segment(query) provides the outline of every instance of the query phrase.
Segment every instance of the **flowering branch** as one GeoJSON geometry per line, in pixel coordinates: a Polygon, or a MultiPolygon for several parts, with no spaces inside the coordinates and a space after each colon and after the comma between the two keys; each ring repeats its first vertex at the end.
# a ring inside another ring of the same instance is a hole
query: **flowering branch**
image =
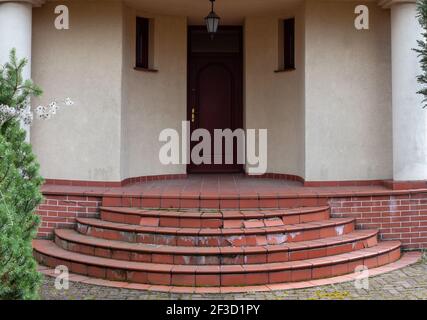
{"type": "MultiPolygon", "coordinates": [[[[30,98],[40,96],[43,91],[30,80],[23,80],[22,73],[23,69],[28,63],[27,59],[22,59],[18,61],[16,54],[16,50],[12,48],[10,55],[10,61],[3,66],[0,66],[0,128],[14,119],[19,119],[26,125],[31,125],[33,121],[34,117],[30,102],[30,98]]],[[[62,101],[54,101],[46,106],[40,106],[36,108],[36,115],[38,119],[49,119],[56,114],[61,105],[70,106],[75,104],[69,97],[62,101]]]]}
{"type": "Polygon", "coordinates": [[[63,106],[71,106],[75,103],[69,98],[64,99],[66,100],[60,101],[56,101],[56,100],[52,102],[46,106],[38,106],[35,111],[38,119],[46,120],[52,118],[52,116],[56,115],[58,110],[63,106]]]}

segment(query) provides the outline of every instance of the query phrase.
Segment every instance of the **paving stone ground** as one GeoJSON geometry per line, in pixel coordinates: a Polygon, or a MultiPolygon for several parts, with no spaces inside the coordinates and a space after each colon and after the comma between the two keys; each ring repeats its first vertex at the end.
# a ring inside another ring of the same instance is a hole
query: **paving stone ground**
{"type": "Polygon", "coordinates": [[[46,276],[40,292],[41,299],[50,300],[203,300],[207,299],[218,300],[427,300],[427,253],[425,253],[422,260],[416,264],[396,271],[369,278],[369,289],[357,289],[354,282],[349,282],[338,284],[303,289],[269,292],[229,294],[181,294],[150,292],[125,289],[112,288],[86,284],[70,282],[69,290],[57,290],[54,286],[54,278],[46,276]]]}

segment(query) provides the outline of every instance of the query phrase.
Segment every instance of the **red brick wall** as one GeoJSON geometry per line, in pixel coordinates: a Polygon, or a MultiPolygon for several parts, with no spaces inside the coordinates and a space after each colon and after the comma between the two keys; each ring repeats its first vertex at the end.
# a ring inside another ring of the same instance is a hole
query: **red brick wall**
{"type": "Polygon", "coordinates": [[[38,208],[36,212],[41,218],[41,222],[37,236],[40,238],[52,238],[54,228],[74,228],[76,219],[76,217],[92,217],[97,216],[101,205],[102,197],[75,196],[59,195],[45,195],[43,203],[38,208]]]}
{"type": "MultiPolygon", "coordinates": [[[[329,199],[332,217],[352,217],[356,218],[357,227],[363,229],[380,229],[380,235],[383,240],[401,240],[405,249],[416,249],[427,248],[427,193],[418,193],[416,194],[377,196],[337,197],[329,199]]],[[[44,203],[40,205],[37,211],[42,220],[38,234],[38,238],[52,238],[54,228],[75,228],[75,217],[93,217],[98,215],[102,197],[55,195],[45,195],[44,203]]]]}
{"type": "Polygon", "coordinates": [[[375,228],[380,229],[380,235],[383,240],[400,240],[403,244],[405,249],[416,249],[427,248],[427,193],[420,193],[416,194],[399,195],[381,196],[364,196],[341,198],[334,198],[330,199],[331,212],[334,217],[355,217],[358,228],[367,229],[375,228]]]}

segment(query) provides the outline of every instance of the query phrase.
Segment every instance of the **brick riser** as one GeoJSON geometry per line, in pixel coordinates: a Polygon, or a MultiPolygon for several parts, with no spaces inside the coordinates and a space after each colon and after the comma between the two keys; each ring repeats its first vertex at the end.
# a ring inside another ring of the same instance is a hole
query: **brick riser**
{"type": "Polygon", "coordinates": [[[65,250],[86,255],[128,261],[163,264],[190,265],[225,265],[271,263],[294,261],[325,257],[352,252],[377,245],[378,232],[374,230],[356,232],[347,236],[330,238],[330,241],[308,241],[293,245],[269,245],[253,247],[199,247],[197,251],[190,247],[155,246],[139,244],[125,244],[112,241],[106,241],[80,235],[72,230],[56,230],[55,243],[65,250]]]}
{"type": "Polygon", "coordinates": [[[208,196],[204,195],[191,196],[159,195],[128,195],[124,196],[120,195],[103,195],[102,207],[122,207],[145,208],[180,209],[260,209],[264,208],[281,209],[307,207],[325,206],[328,205],[328,197],[323,197],[299,195],[289,196],[290,195],[279,196],[281,195],[273,196],[270,194],[264,195],[261,194],[228,196],[222,197],[219,195],[208,196]]]}
{"type": "Polygon", "coordinates": [[[325,206],[324,207],[306,208],[281,210],[262,210],[257,211],[251,210],[238,211],[234,210],[212,211],[205,211],[183,210],[179,211],[171,210],[143,210],[123,208],[105,207],[100,207],[101,215],[101,220],[111,222],[126,224],[146,226],[180,228],[222,228],[226,229],[237,228],[253,228],[256,221],[259,227],[268,227],[297,224],[322,221],[330,218],[329,207],[325,206]]]}
{"type": "Polygon", "coordinates": [[[65,265],[74,273],[104,279],[156,285],[217,287],[274,284],[332,277],[354,272],[355,268],[361,265],[373,268],[398,260],[400,256],[400,242],[377,242],[377,230],[354,231],[354,218],[330,218],[328,207],[307,208],[283,210],[221,211],[213,212],[193,211],[179,212],[175,210],[143,210],[134,208],[102,207],[100,219],[86,218],[77,218],[77,230],[55,230],[55,242],[37,239],[34,243],[34,253],[39,262],[50,267],[65,265]]]}
{"type": "Polygon", "coordinates": [[[347,234],[354,231],[354,219],[350,218],[338,219],[329,219],[322,223],[302,224],[288,226],[264,227],[249,229],[218,229],[184,228],[146,227],[126,225],[121,225],[103,222],[101,223],[95,219],[77,219],[77,231],[82,234],[102,239],[128,242],[133,243],[142,243],[156,245],[183,246],[198,247],[223,247],[244,246],[246,247],[264,245],[275,245],[293,242],[316,240],[324,238],[347,234]]]}

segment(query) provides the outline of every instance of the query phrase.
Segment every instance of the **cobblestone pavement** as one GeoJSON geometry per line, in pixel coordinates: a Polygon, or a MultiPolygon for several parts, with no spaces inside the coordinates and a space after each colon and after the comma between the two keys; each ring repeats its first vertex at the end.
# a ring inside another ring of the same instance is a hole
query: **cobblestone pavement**
{"type": "Polygon", "coordinates": [[[187,294],[161,293],[104,287],[80,283],[70,282],[69,290],[56,290],[54,286],[54,278],[46,276],[41,289],[41,298],[49,300],[160,300],[201,300],[205,299],[220,300],[263,300],[267,299],[272,300],[372,300],[411,300],[420,299],[427,300],[427,254],[424,254],[423,259],[416,264],[399,270],[373,277],[369,279],[369,289],[356,289],[355,282],[350,282],[304,289],[270,292],[245,293],[233,294],[187,294]]]}

